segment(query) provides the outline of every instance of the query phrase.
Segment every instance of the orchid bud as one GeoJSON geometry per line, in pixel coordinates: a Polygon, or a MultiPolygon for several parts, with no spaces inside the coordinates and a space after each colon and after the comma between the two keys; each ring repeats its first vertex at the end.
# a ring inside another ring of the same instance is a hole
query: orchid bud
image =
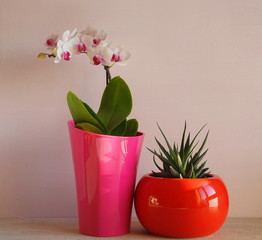
{"type": "Polygon", "coordinates": [[[42,60],[46,58],[48,54],[44,53],[39,53],[37,57],[38,60],[42,60]]]}

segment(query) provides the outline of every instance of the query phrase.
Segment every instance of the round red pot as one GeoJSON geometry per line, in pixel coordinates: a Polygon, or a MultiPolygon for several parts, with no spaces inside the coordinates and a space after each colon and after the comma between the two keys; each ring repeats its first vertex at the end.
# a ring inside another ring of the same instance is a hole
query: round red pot
{"type": "Polygon", "coordinates": [[[187,238],[207,236],[217,231],[223,224],[226,218],[228,212],[229,202],[227,190],[221,178],[216,175],[211,175],[207,178],[191,179],[183,179],[167,178],[153,177],[152,174],[146,174],[140,181],[137,186],[135,194],[135,207],[137,215],[142,225],[147,231],[157,235],[180,238],[187,238]]]}

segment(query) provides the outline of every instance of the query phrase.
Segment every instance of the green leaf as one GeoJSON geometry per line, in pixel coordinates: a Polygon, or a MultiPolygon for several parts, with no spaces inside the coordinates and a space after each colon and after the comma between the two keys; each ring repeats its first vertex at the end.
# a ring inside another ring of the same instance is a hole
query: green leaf
{"type": "Polygon", "coordinates": [[[127,122],[127,126],[125,134],[125,136],[135,136],[137,135],[138,127],[138,121],[135,119],[129,119],[127,122]]]}
{"type": "Polygon", "coordinates": [[[192,178],[193,171],[194,169],[193,170],[193,166],[191,163],[190,170],[186,173],[185,177],[188,178],[192,178]]]}
{"type": "Polygon", "coordinates": [[[209,131],[208,131],[202,144],[197,153],[195,154],[193,158],[198,158],[200,156],[201,152],[203,149],[206,143],[209,133],[209,131]]]}
{"type": "Polygon", "coordinates": [[[97,114],[100,118],[103,121],[110,132],[115,128],[122,122],[125,120],[130,113],[132,109],[132,98],[131,93],[128,86],[127,85],[124,80],[117,76],[112,79],[106,87],[104,91],[99,109],[98,113],[97,114]]]}
{"type": "Polygon", "coordinates": [[[99,117],[92,109],[88,104],[82,101],[83,104],[89,113],[98,121],[100,125],[103,129],[106,134],[108,131],[106,127],[102,121],[99,117]]]}
{"type": "Polygon", "coordinates": [[[89,111],[82,102],[75,94],[70,91],[67,95],[67,102],[73,119],[75,124],[86,122],[91,124],[98,128],[103,132],[103,128],[95,117],[93,116],[94,114],[93,109],[90,113],[89,111]]]}
{"type": "Polygon", "coordinates": [[[170,154],[175,160],[177,157],[177,153],[176,149],[175,149],[173,150],[171,146],[164,133],[158,124],[157,125],[167,145],[170,152],[170,154]],[[176,151],[175,153],[174,150],[176,151]]]}
{"type": "Polygon", "coordinates": [[[168,173],[162,168],[158,165],[155,159],[155,157],[153,154],[153,160],[156,166],[161,172],[170,176],[172,176],[168,173]]]}
{"type": "Polygon", "coordinates": [[[192,174],[192,178],[197,178],[197,176],[193,168],[192,174]]]}
{"type": "Polygon", "coordinates": [[[124,135],[126,131],[127,126],[127,122],[126,119],[120,123],[116,128],[111,131],[110,135],[117,136],[124,136],[124,135]]]}
{"type": "Polygon", "coordinates": [[[158,173],[153,171],[152,170],[153,176],[158,177],[167,178],[171,178],[169,176],[164,174],[165,173],[160,172],[162,173],[158,173]]]}
{"type": "MultiPolygon", "coordinates": [[[[206,176],[206,173],[205,172],[210,168],[204,168],[200,173],[198,176],[198,178],[202,178],[206,176]]],[[[209,173],[210,173],[210,172],[209,171],[209,173]]]]}
{"type": "Polygon", "coordinates": [[[169,167],[170,169],[171,174],[176,178],[179,178],[180,177],[178,172],[171,166],[169,167]]]}
{"type": "Polygon", "coordinates": [[[180,151],[179,151],[181,159],[184,160],[184,155],[185,149],[184,142],[186,130],[186,123],[185,121],[184,130],[183,131],[181,143],[180,147],[180,151]]]}
{"type": "Polygon", "coordinates": [[[185,176],[185,173],[186,163],[184,167],[181,159],[179,155],[177,157],[177,161],[180,172],[182,175],[183,176],[185,176]]]}
{"type": "Polygon", "coordinates": [[[193,163],[194,167],[196,167],[204,157],[206,154],[208,150],[208,148],[206,151],[199,156],[193,157],[191,163],[193,163]]]}
{"type": "Polygon", "coordinates": [[[190,150],[190,133],[189,131],[188,135],[185,145],[185,152],[189,152],[190,150]]]}
{"type": "Polygon", "coordinates": [[[95,133],[100,134],[104,133],[100,130],[100,129],[93,125],[89,123],[85,123],[87,122],[83,123],[77,123],[76,126],[78,128],[86,131],[95,133]]]}
{"type": "Polygon", "coordinates": [[[176,160],[173,158],[172,157],[169,153],[158,140],[155,136],[155,140],[163,153],[169,161],[174,163],[175,165],[177,161],[177,158],[176,160]]]}
{"type": "Polygon", "coordinates": [[[197,133],[193,139],[190,145],[190,149],[191,148],[195,140],[200,133],[207,124],[205,124],[197,133]]]}
{"type": "Polygon", "coordinates": [[[157,156],[162,162],[167,164],[168,165],[172,165],[172,166],[175,170],[176,168],[175,164],[171,162],[162,155],[157,153],[154,149],[154,151],[148,148],[147,148],[150,152],[157,156]]]}
{"type": "Polygon", "coordinates": [[[199,141],[192,147],[188,147],[188,151],[187,149],[185,156],[186,159],[190,157],[191,157],[191,156],[193,153],[195,149],[199,142],[199,141]]]}
{"type": "Polygon", "coordinates": [[[196,172],[197,177],[198,176],[204,167],[207,161],[204,162],[197,168],[195,174],[196,172]]]}

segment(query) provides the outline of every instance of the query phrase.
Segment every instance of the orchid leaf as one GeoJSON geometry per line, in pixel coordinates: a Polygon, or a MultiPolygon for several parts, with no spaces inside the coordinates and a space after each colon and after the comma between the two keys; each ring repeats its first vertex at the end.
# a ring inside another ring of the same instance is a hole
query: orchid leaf
{"type": "Polygon", "coordinates": [[[135,136],[137,135],[138,127],[138,121],[135,119],[129,119],[127,122],[126,133],[125,131],[125,136],[135,136]]]}
{"type": "Polygon", "coordinates": [[[110,134],[114,136],[124,136],[124,135],[126,131],[127,126],[127,122],[126,119],[121,123],[116,127],[116,128],[112,130],[110,134]]]}
{"type": "Polygon", "coordinates": [[[89,123],[85,123],[87,122],[83,123],[77,123],[76,126],[77,128],[90,132],[100,134],[104,133],[101,131],[102,130],[93,125],[89,123]]]}
{"type": "Polygon", "coordinates": [[[105,134],[106,133],[108,132],[108,131],[101,119],[99,117],[92,109],[88,104],[82,101],[83,104],[87,110],[97,121],[103,129],[105,134]]]}
{"type": "Polygon", "coordinates": [[[96,118],[94,116],[94,112],[90,110],[91,108],[89,107],[89,110],[87,109],[83,103],[75,94],[70,91],[67,95],[67,102],[73,119],[75,124],[82,123],[84,123],[85,122],[93,125],[99,129],[103,132],[103,128],[96,118]]]}
{"type": "Polygon", "coordinates": [[[104,123],[110,132],[115,128],[122,122],[125,120],[130,113],[132,109],[132,98],[131,93],[127,85],[124,80],[123,80],[119,76],[115,77],[109,82],[104,91],[99,109],[97,114],[104,123]]]}

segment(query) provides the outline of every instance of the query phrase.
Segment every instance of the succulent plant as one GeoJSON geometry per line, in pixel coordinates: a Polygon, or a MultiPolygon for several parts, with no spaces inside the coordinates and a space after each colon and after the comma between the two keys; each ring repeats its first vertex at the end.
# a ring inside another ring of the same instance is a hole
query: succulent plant
{"type": "Polygon", "coordinates": [[[203,150],[205,145],[210,131],[207,132],[205,137],[201,145],[197,151],[195,151],[197,144],[198,146],[199,141],[196,142],[197,137],[206,125],[203,126],[197,133],[191,141],[190,138],[190,131],[187,135],[186,130],[186,121],[184,127],[180,147],[175,142],[172,147],[164,133],[158,124],[157,124],[160,131],[165,141],[167,148],[166,148],[160,143],[156,137],[154,137],[160,149],[158,153],[156,150],[147,149],[153,154],[153,160],[156,166],[161,172],[156,172],[152,171],[154,177],[177,178],[203,178],[207,177],[210,173],[209,168],[205,168],[206,161],[202,161],[208,150],[209,149],[203,150]],[[163,168],[156,162],[157,157],[161,162],[162,160],[163,168]]]}

